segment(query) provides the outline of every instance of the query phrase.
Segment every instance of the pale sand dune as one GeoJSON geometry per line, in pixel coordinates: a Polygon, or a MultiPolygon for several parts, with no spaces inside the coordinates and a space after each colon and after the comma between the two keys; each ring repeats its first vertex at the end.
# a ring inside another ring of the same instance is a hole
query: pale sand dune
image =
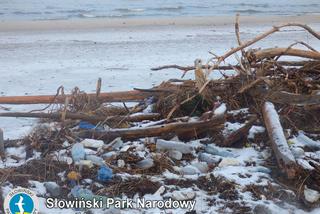
{"type": "MultiPolygon", "coordinates": [[[[181,26],[209,26],[213,25],[220,26],[234,24],[235,17],[231,16],[213,16],[211,17],[187,17],[165,18],[132,18],[128,19],[122,18],[113,18],[103,19],[105,18],[94,19],[60,20],[27,21],[4,21],[0,22],[0,32],[11,31],[26,31],[49,30],[68,30],[95,29],[121,27],[131,27],[164,26],[170,25],[181,26]]],[[[241,23],[244,24],[254,24],[252,25],[268,24],[291,22],[316,23],[320,21],[320,15],[305,15],[303,16],[241,16],[241,23]]]]}

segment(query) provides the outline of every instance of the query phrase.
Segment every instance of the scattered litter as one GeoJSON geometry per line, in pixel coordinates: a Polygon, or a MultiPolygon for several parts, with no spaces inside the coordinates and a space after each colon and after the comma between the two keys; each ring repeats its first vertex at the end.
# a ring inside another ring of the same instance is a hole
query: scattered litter
{"type": "Polygon", "coordinates": [[[53,182],[45,182],[44,185],[47,191],[50,195],[52,197],[59,197],[61,193],[61,188],[57,183],[53,182]]]}
{"type": "Polygon", "coordinates": [[[109,167],[105,166],[101,166],[98,171],[98,177],[97,175],[98,180],[102,182],[106,182],[110,180],[111,179],[112,179],[113,174],[111,169],[109,167]]]}
{"type": "Polygon", "coordinates": [[[157,150],[163,150],[165,151],[176,150],[182,153],[183,154],[189,154],[193,152],[193,147],[188,145],[184,143],[171,141],[161,140],[163,139],[158,139],[156,145],[157,150]]]}
{"type": "Polygon", "coordinates": [[[71,149],[72,159],[76,162],[82,160],[86,159],[85,158],[85,154],[86,156],[85,152],[84,147],[83,145],[79,143],[75,143],[72,147],[71,149]]]}
{"type": "Polygon", "coordinates": [[[305,184],[304,191],[304,195],[306,200],[311,203],[315,203],[315,202],[319,201],[320,197],[320,193],[318,191],[311,189],[309,189],[305,184]]]}
{"type": "Polygon", "coordinates": [[[192,191],[174,191],[172,194],[172,199],[180,201],[192,200],[193,199],[196,197],[196,193],[192,191]]]}
{"type": "Polygon", "coordinates": [[[240,165],[240,163],[237,159],[233,158],[223,158],[221,162],[220,162],[218,166],[221,168],[223,167],[230,166],[236,166],[240,165]]]}
{"type": "Polygon", "coordinates": [[[137,167],[141,169],[146,169],[150,168],[154,166],[154,162],[153,159],[144,159],[146,160],[142,160],[138,162],[137,163],[137,167]]]}
{"type": "Polygon", "coordinates": [[[85,140],[81,141],[81,144],[85,147],[97,149],[101,148],[104,144],[105,143],[101,140],[89,139],[83,139],[85,140]]]}
{"type": "Polygon", "coordinates": [[[171,149],[168,153],[168,155],[169,157],[174,159],[177,160],[181,160],[182,159],[182,155],[183,155],[180,151],[172,150],[171,149]]]}

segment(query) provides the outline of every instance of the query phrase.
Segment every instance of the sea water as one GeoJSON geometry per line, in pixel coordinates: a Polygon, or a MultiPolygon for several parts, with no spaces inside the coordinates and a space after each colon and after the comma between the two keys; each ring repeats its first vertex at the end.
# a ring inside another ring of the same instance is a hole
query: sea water
{"type": "Polygon", "coordinates": [[[224,16],[229,15],[234,16],[235,13],[239,13],[242,15],[295,15],[316,14],[320,14],[320,0],[269,0],[265,1],[257,0],[0,0],[0,20],[46,20],[51,19],[55,20],[64,19],[78,19],[124,17],[128,18],[135,17],[140,17],[144,18],[151,17],[165,17],[188,16],[224,16]]]}

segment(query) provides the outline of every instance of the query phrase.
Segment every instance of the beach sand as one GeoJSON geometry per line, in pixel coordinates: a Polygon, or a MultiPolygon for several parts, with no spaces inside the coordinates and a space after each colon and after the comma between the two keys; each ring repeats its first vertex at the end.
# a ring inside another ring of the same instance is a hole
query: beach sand
{"type": "MultiPolygon", "coordinates": [[[[55,94],[58,87],[64,85],[66,93],[76,86],[87,92],[94,92],[97,78],[101,77],[103,81],[102,91],[106,92],[110,91],[129,90],[133,88],[149,88],[168,79],[181,77],[181,72],[176,70],[150,71],[151,67],[168,64],[191,65],[197,57],[205,61],[212,57],[208,51],[221,55],[229,49],[237,45],[234,30],[234,17],[206,17],[204,18],[133,19],[102,19],[50,21],[14,21],[0,22],[0,96],[17,95],[55,94]]],[[[279,23],[292,22],[307,23],[319,32],[320,28],[318,21],[320,16],[279,17],[267,16],[269,17],[240,17],[241,40],[247,40],[279,23]]],[[[289,29],[273,35],[256,44],[262,47],[282,46],[286,47],[297,40],[304,40],[315,48],[320,48],[320,42],[300,29],[289,29]]],[[[35,120],[29,119],[1,118],[0,127],[3,127],[7,138],[19,138],[35,124],[35,120]]],[[[10,106],[12,111],[26,111],[39,108],[42,106],[10,106]]],[[[193,78],[191,71],[185,78],[193,78]]],[[[231,57],[229,62],[235,62],[235,58],[231,57]]]]}
{"type": "MultiPolygon", "coordinates": [[[[0,22],[0,32],[13,31],[21,31],[64,30],[80,30],[117,28],[138,27],[143,27],[168,26],[172,25],[177,26],[218,26],[233,25],[236,17],[230,16],[213,16],[211,17],[177,17],[163,18],[159,17],[155,18],[97,18],[84,19],[64,20],[50,20],[28,21],[4,21],[0,22]]],[[[250,25],[256,25],[267,24],[271,25],[281,23],[293,22],[310,23],[317,23],[320,19],[320,15],[283,16],[277,16],[265,15],[263,16],[241,16],[241,24],[250,25]]]]}

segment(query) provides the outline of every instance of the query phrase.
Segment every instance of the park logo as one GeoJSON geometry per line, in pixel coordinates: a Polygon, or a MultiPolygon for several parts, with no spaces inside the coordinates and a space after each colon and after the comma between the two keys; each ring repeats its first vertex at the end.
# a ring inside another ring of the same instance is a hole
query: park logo
{"type": "Polygon", "coordinates": [[[38,214],[39,212],[39,202],[37,197],[35,193],[27,189],[23,188],[16,188],[9,192],[4,201],[4,210],[5,214],[38,214]]]}

